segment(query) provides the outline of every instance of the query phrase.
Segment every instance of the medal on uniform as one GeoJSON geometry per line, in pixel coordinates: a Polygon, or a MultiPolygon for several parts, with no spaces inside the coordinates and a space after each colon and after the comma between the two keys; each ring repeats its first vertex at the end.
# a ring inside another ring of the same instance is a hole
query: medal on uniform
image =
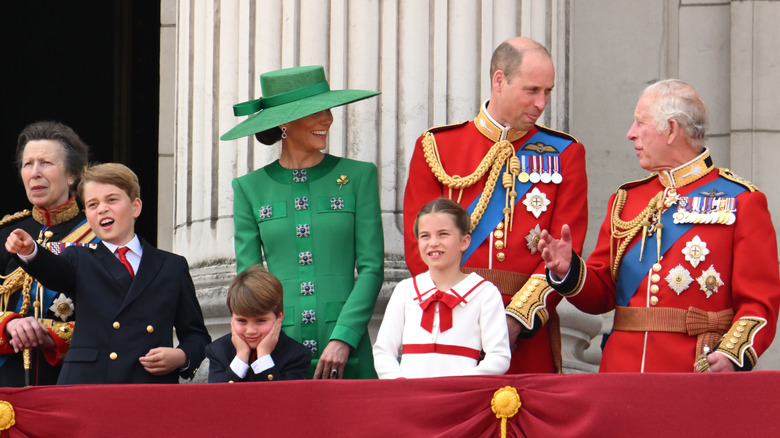
{"type": "Polygon", "coordinates": [[[675,268],[671,269],[665,278],[670,288],[679,296],[693,281],[689,271],[680,264],[678,264],[675,268]]]}
{"type": "Polygon", "coordinates": [[[686,242],[686,246],[681,250],[685,257],[685,260],[691,263],[692,267],[696,268],[701,261],[705,260],[705,256],[710,252],[707,246],[706,242],[702,241],[697,234],[691,241],[686,242]]]}
{"type": "Polygon", "coordinates": [[[531,255],[532,254],[536,253],[538,249],[537,247],[540,239],[541,231],[539,224],[537,224],[534,228],[530,230],[528,235],[525,238],[527,242],[527,247],[530,251],[531,255]]]}
{"type": "Polygon", "coordinates": [[[707,299],[714,293],[718,293],[718,287],[724,285],[719,273],[714,269],[714,265],[711,265],[707,270],[702,272],[701,276],[697,278],[701,290],[705,292],[707,299]]]}
{"type": "Polygon", "coordinates": [[[518,181],[522,182],[520,183],[525,183],[529,181],[529,174],[527,173],[528,167],[528,156],[524,155],[520,155],[521,163],[521,172],[518,176],[518,181]]]}
{"type": "Polygon", "coordinates": [[[541,157],[543,161],[544,165],[543,167],[543,171],[541,175],[541,182],[546,183],[550,183],[551,181],[551,158],[552,157],[549,156],[545,157],[541,157]]]}
{"type": "Polygon", "coordinates": [[[559,172],[560,168],[560,157],[556,155],[556,156],[553,157],[553,173],[551,179],[554,184],[559,184],[561,183],[563,178],[562,177],[561,173],[559,172]]]}
{"type": "MultiPolygon", "coordinates": [[[[679,224],[687,223],[700,224],[715,224],[730,225],[735,222],[736,198],[722,197],[714,198],[710,196],[712,193],[702,193],[707,197],[680,197],[678,204],[678,211],[674,214],[673,218],[674,223],[679,224]]],[[[719,196],[722,192],[714,193],[719,196]]]]}
{"type": "Polygon", "coordinates": [[[528,212],[531,212],[538,219],[541,213],[547,210],[547,206],[552,202],[546,198],[546,194],[540,191],[538,188],[534,187],[532,191],[526,194],[523,203],[526,207],[528,212]]]}
{"type": "Polygon", "coordinates": [[[55,316],[60,318],[64,322],[72,315],[74,311],[74,307],[72,299],[68,298],[64,294],[60,293],[57,297],[52,303],[49,309],[50,311],[54,312],[55,316]]]}
{"type": "Polygon", "coordinates": [[[539,162],[541,157],[535,156],[531,156],[532,166],[532,171],[529,176],[530,182],[534,184],[538,183],[541,179],[540,170],[540,164],[539,162]]]}

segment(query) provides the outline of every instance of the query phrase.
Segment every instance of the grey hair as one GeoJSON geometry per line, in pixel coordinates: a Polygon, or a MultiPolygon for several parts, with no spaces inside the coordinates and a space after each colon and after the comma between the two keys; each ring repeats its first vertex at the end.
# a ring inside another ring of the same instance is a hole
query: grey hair
{"type": "Polygon", "coordinates": [[[686,134],[690,144],[698,149],[703,150],[708,121],[706,106],[696,90],[687,82],[677,79],[666,79],[649,85],[642,94],[656,96],[648,111],[657,124],[657,129],[659,133],[669,128],[669,120],[674,119],[686,134]]]}

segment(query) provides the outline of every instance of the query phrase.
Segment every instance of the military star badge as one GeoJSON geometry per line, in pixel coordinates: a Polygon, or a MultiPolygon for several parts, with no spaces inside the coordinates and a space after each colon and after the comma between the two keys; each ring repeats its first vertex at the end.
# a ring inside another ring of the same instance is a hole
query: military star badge
{"type": "Polygon", "coordinates": [[[712,265],[705,271],[703,271],[701,276],[697,278],[697,281],[700,285],[700,289],[705,292],[707,299],[714,293],[718,293],[718,287],[724,285],[719,273],[714,269],[714,265],[712,265]]]}
{"type": "Polygon", "coordinates": [[[55,316],[60,318],[63,322],[67,320],[73,314],[74,310],[74,306],[72,300],[64,295],[65,294],[60,293],[57,298],[53,300],[50,310],[54,312],[55,316]]]}
{"type": "Polygon", "coordinates": [[[695,269],[701,261],[705,260],[705,256],[710,253],[706,243],[702,241],[697,234],[691,241],[686,242],[686,247],[682,249],[682,252],[685,256],[685,260],[690,262],[695,269]]]}
{"type": "Polygon", "coordinates": [[[546,198],[546,194],[540,191],[538,188],[534,187],[534,189],[530,193],[526,193],[525,199],[523,200],[523,204],[526,206],[527,210],[533,214],[538,219],[541,213],[547,210],[547,206],[552,202],[546,198]]]}
{"type": "Polygon", "coordinates": [[[688,288],[693,280],[689,271],[680,264],[678,264],[675,268],[671,269],[665,278],[670,288],[678,295],[688,288]]]}
{"type": "Polygon", "coordinates": [[[529,233],[525,238],[527,242],[527,246],[531,254],[536,253],[538,249],[537,247],[540,239],[541,229],[538,223],[535,228],[531,229],[529,233]]]}

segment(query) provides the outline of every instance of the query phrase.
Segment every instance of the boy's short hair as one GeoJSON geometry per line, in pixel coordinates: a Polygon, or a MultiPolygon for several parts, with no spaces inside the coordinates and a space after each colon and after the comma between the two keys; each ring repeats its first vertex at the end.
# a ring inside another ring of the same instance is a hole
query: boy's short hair
{"type": "Polygon", "coordinates": [[[280,314],[283,309],[283,289],[279,280],[260,265],[253,265],[234,277],[229,286],[227,297],[227,306],[232,314],[248,317],[260,315],[272,312],[276,315],[280,314]]]}
{"type": "Polygon", "coordinates": [[[83,172],[77,188],[79,197],[83,200],[83,195],[84,185],[89,182],[94,182],[113,185],[123,190],[129,197],[131,201],[140,197],[140,186],[137,175],[130,169],[124,165],[117,163],[103,163],[88,166],[83,172]]]}

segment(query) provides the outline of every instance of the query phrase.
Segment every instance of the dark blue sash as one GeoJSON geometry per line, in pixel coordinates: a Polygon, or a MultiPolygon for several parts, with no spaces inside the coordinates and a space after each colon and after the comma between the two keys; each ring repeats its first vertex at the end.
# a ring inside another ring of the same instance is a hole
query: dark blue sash
{"type": "MultiPolygon", "coordinates": [[[[654,236],[651,249],[651,256],[645,256],[642,261],[639,261],[641,246],[641,236],[625,254],[621,263],[616,284],[616,300],[618,306],[628,306],[630,300],[649,271],[657,260],[655,256],[656,244],[654,236]]],[[[665,254],[674,244],[680,238],[691,229],[694,224],[674,224],[673,217],[678,208],[673,207],[667,209],[661,217],[661,222],[664,226],[661,241],[661,255],[665,254]]],[[[711,182],[695,189],[696,192],[708,192],[713,189],[717,192],[724,192],[726,196],[735,198],[746,190],[744,186],[723,178],[719,178],[711,182]]],[[[648,245],[646,241],[646,250],[648,245]]]]}
{"type": "MultiPolygon", "coordinates": [[[[479,223],[472,233],[471,243],[463,255],[461,261],[461,267],[473,253],[488,237],[497,224],[504,219],[503,211],[506,201],[506,190],[501,182],[503,174],[506,170],[505,168],[498,177],[493,194],[485,210],[479,223]]],[[[516,156],[524,155],[529,156],[540,155],[532,151],[524,151],[523,147],[530,143],[541,143],[555,147],[561,153],[574,141],[542,131],[538,131],[517,151],[516,156]]],[[[517,193],[516,204],[522,200],[524,196],[534,185],[530,182],[522,183],[516,181],[515,189],[517,193]]],[[[467,209],[470,216],[476,207],[481,196],[477,196],[467,209]]]]}

